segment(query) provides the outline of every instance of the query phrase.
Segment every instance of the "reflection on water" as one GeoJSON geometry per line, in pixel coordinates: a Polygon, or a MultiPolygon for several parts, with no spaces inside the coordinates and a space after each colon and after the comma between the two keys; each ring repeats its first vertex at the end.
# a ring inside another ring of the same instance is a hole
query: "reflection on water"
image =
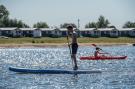
{"type": "Polygon", "coordinates": [[[84,74],[86,75],[81,74],[76,76],[72,75],[64,74],[25,74],[15,73],[8,70],[8,67],[11,66],[28,68],[41,69],[72,69],[72,65],[69,52],[68,47],[61,47],[31,48],[0,48],[0,89],[78,89],[129,89],[134,89],[135,87],[135,54],[135,47],[129,46],[112,46],[102,47],[105,51],[109,52],[112,55],[126,55],[128,56],[127,60],[115,60],[107,61],[109,60],[101,61],[103,60],[95,61],[89,61],[87,60],[83,61],[79,60],[79,56],[84,56],[93,55],[94,49],[94,48],[86,46],[84,47],[80,46],[77,54],[79,69],[99,70],[103,71],[102,74],[84,74]]]}

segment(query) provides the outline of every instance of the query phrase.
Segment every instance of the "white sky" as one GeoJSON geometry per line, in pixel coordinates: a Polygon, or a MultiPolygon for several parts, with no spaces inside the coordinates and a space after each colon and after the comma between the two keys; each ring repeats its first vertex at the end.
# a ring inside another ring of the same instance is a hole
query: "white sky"
{"type": "Polygon", "coordinates": [[[21,20],[27,24],[31,26],[35,23],[39,22],[40,21],[46,22],[51,26],[58,26],[66,22],[71,22],[76,24],[77,26],[77,20],[80,19],[80,23],[81,27],[84,27],[88,22],[97,21],[99,16],[101,15],[105,16],[105,18],[109,20],[111,24],[116,26],[117,28],[121,28],[125,22],[130,21],[131,21],[135,22],[135,0],[0,0],[0,4],[3,4],[9,10],[10,14],[10,18],[15,18],[21,20]]]}

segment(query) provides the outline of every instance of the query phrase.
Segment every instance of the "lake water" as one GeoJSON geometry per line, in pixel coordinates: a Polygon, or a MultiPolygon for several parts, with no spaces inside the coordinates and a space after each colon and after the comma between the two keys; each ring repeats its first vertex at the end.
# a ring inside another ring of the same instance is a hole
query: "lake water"
{"type": "Polygon", "coordinates": [[[123,45],[121,46],[101,46],[104,50],[112,54],[113,55],[126,55],[129,57],[125,60],[106,60],[102,61],[102,60],[95,61],[83,60],[84,61],[79,60],[79,56],[84,56],[93,55],[94,49],[93,47],[89,46],[80,46],[78,52],[77,57],[79,69],[100,70],[102,71],[102,73],[85,74],[80,74],[76,76],[71,74],[22,74],[13,72],[8,70],[9,66],[18,67],[40,69],[72,69],[72,63],[71,61],[68,47],[58,47],[32,48],[0,48],[0,89],[135,89],[135,47],[131,46],[123,45]]]}

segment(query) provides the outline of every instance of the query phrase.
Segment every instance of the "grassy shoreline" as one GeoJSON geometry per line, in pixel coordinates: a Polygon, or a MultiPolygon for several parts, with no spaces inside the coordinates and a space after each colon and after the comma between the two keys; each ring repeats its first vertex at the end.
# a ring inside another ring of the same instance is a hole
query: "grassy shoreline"
{"type": "MultiPolygon", "coordinates": [[[[0,44],[28,44],[29,43],[33,44],[37,44],[52,43],[58,43],[56,44],[61,43],[67,43],[67,41],[66,37],[56,38],[43,37],[41,38],[30,38],[26,37],[24,38],[10,38],[6,39],[4,38],[0,38],[0,44]]],[[[78,43],[119,43],[117,44],[122,43],[132,43],[130,44],[135,43],[135,38],[122,37],[118,38],[106,38],[108,37],[93,38],[84,37],[82,38],[78,38],[78,43]]]]}
{"type": "MultiPolygon", "coordinates": [[[[6,39],[4,38],[0,38],[0,47],[46,47],[51,46],[52,48],[52,46],[54,47],[61,46],[59,47],[63,46],[67,46],[67,41],[66,37],[58,38],[51,38],[47,37],[39,38],[30,38],[24,37],[26,38],[10,38],[6,39]]],[[[135,39],[133,38],[124,37],[116,38],[108,38],[104,37],[96,38],[90,38],[84,37],[82,38],[78,38],[78,42],[80,46],[89,46],[94,43],[98,45],[108,46],[109,44],[109,46],[112,45],[131,45],[135,43],[135,39]]]]}

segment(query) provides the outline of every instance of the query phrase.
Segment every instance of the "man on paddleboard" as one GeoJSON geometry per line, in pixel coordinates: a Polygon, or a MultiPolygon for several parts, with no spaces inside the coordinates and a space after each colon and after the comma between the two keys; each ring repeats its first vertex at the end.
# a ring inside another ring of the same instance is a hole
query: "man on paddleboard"
{"type": "MultiPolygon", "coordinates": [[[[71,59],[73,60],[74,64],[74,65],[73,69],[76,70],[78,69],[76,56],[78,47],[77,37],[77,33],[73,30],[73,26],[72,25],[68,25],[70,26],[67,26],[67,31],[68,35],[67,33],[67,38],[70,37],[71,39],[71,44],[67,44],[69,45],[69,49],[71,45],[71,51],[72,49],[71,54],[71,59]]],[[[68,38],[67,40],[69,41],[68,38]]]]}

